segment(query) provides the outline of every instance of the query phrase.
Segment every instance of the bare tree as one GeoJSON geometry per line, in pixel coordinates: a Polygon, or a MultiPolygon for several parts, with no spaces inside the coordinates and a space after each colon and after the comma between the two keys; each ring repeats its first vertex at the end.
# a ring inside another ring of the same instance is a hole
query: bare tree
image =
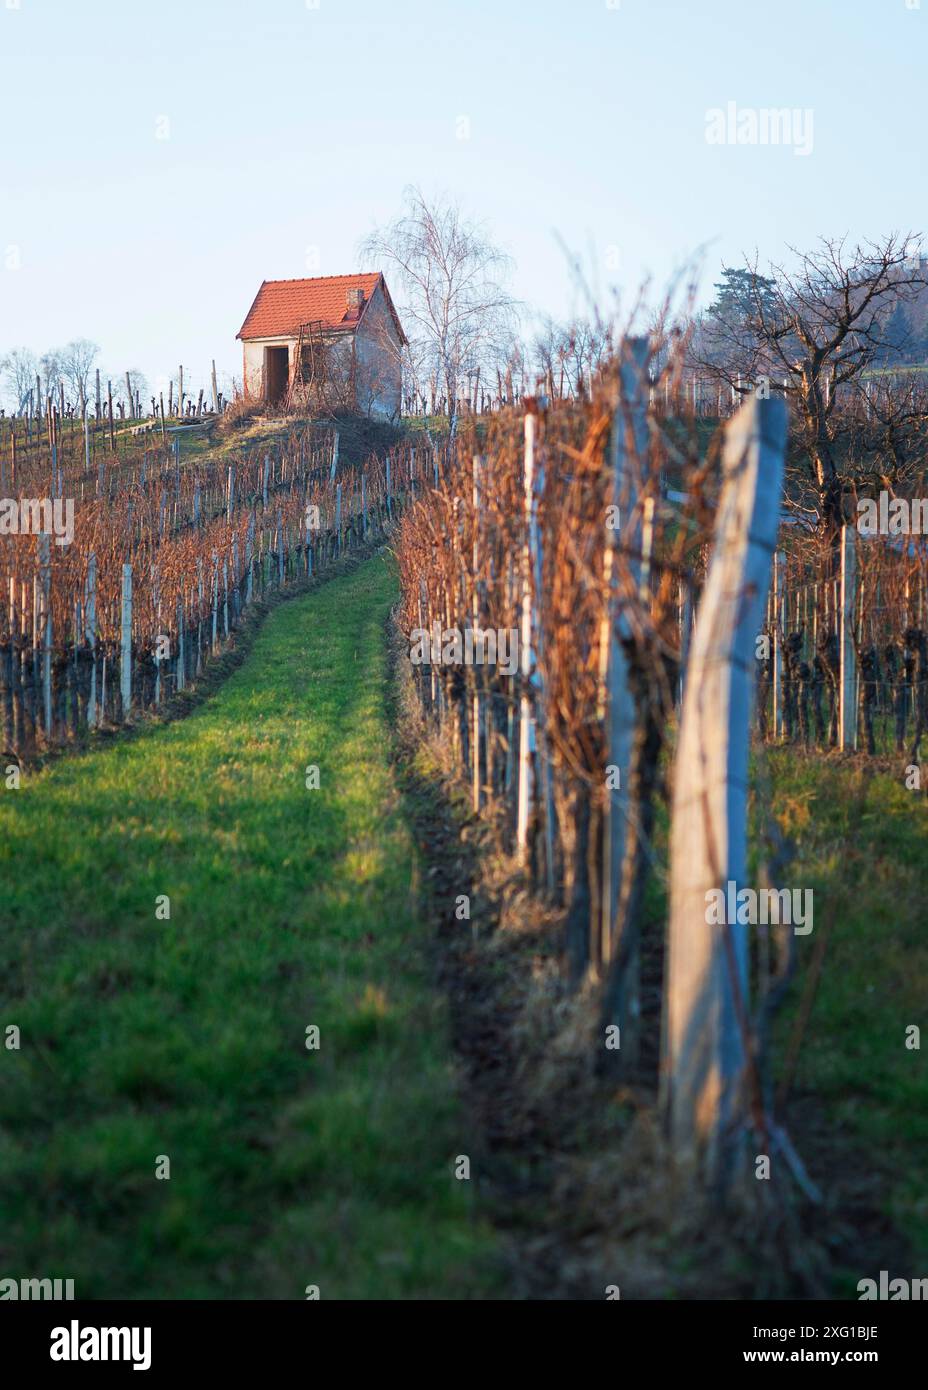
{"type": "Polygon", "coordinates": [[[61,373],[82,413],[86,405],[88,398],[90,375],[99,355],[100,349],[96,344],[85,338],[72,340],[59,353],[61,373]]]}
{"type": "Polygon", "coordinates": [[[568,330],[552,318],[545,316],[532,344],[533,364],[538,375],[544,382],[547,395],[553,399],[560,399],[570,394],[571,383],[565,364],[570,348],[568,330]]]}
{"type": "Polygon", "coordinates": [[[533,362],[540,380],[544,381],[547,394],[554,399],[574,398],[579,399],[588,396],[591,382],[596,372],[607,358],[611,349],[611,333],[608,326],[595,318],[574,318],[564,324],[546,317],[533,342],[533,362]]]}
{"type": "Polygon", "coordinates": [[[402,350],[401,368],[404,387],[404,396],[413,412],[422,404],[424,414],[428,412],[430,401],[430,392],[431,378],[434,373],[433,358],[423,338],[417,338],[402,350]]]}
{"type": "MultiPolygon", "coordinates": [[[[149,387],[145,375],[138,369],[131,369],[121,377],[115,374],[114,385],[114,399],[125,401],[126,392],[124,388],[126,375],[128,376],[130,389],[132,393],[133,401],[139,396],[143,402],[149,397],[149,387]]],[[[132,402],[125,402],[131,411],[132,402]]]]}
{"type": "MultiPolygon", "coordinates": [[[[45,351],[41,356],[38,363],[39,370],[44,386],[44,395],[47,397],[55,394],[64,378],[62,349],[52,348],[45,351]]],[[[40,409],[44,408],[44,400],[38,404],[40,409]]]]}
{"type": "Polygon", "coordinates": [[[410,188],[405,191],[403,213],[388,226],[374,231],[363,242],[359,253],[369,263],[397,277],[400,314],[421,376],[431,371],[443,384],[449,418],[453,424],[462,381],[493,353],[494,345],[511,330],[517,307],[504,285],[510,270],[510,259],[488,239],[483,229],[464,215],[458,206],[444,198],[429,202],[418,188],[410,188]]]}
{"type": "Polygon", "coordinates": [[[914,235],[890,234],[878,242],[848,246],[845,239],[823,239],[815,252],[799,255],[795,269],[773,266],[769,277],[759,274],[755,260],[740,277],[738,296],[702,321],[694,356],[699,365],[744,394],[756,388],[785,393],[793,405],[792,418],[801,452],[810,463],[819,519],[827,530],[841,525],[844,509],[842,499],[850,484],[842,475],[846,451],[847,414],[841,407],[856,392],[867,369],[890,353],[895,335],[893,310],[918,294],[927,284],[914,235]]]}
{"type": "Polygon", "coordinates": [[[597,318],[575,319],[566,326],[564,360],[571,379],[572,392],[578,399],[589,395],[593,377],[610,355],[612,350],[612,335],[608,326],[597,318]]]}
{"type": "Polygon", "coordinates": [[[38,362],[34,353],[26,347],[20,347],[13,350],[4,357],[0,363],[4,382],[15,403],[14,409],[22,412],[30,392],[34,389],[36,376],[38,371],[38,362]]]}
{"type": "Polygon", "coordinates": [[[855,502],[859,496],[886,490],[894,494],[897,489],[910,490],[924,486],[928,451],[928,391],[919,374],[902,365],[896,370],[888,370],[854,383],[854,390],[843,412],[847,441],[846,447],[848,487],[855,502]]]}

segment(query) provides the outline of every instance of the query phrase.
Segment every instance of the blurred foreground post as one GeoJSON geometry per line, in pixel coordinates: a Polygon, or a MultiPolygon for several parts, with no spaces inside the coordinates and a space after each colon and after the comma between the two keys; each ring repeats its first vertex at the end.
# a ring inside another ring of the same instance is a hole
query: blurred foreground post
{"type": "Polygon", "coordinates": [[[728,904],[745,884],[747,857],[748,750],[756,636],[763,617],[779,523],[787,412],[782,399],[748,400],[726,427],[723,457],[723,485],[717,513],[713,553],[692,640],[676,761],[670,856],[670,911],[665,978],[662,1096],[673,1154],[678,1161],[701,1160],[709,1180],[723,1187],[733,1171],[746,1118],[748,1094],[747,1001],[750,928],[732,921],[728,904]],[[714,922],[707,895],[720,888],[726,905],[720,922],[714,922]]]}

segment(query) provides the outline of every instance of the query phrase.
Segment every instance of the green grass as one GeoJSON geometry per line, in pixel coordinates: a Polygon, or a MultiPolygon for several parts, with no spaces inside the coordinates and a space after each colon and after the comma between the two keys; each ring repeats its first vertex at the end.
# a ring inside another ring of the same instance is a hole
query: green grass
{"type": "MultiPolygon", "coordinates": [[[[910,1248],[912,1265],[893,1274],[919,1278],[928,1266],[928,935],[928,805],[924,792],[906,789],[901,770],[895,777],[859,763],[767,746],[765,787],[761,795],[755,779],[750,807],[749,882],[755,884],[761,841],[759,818],[773,814],[797,851],[781,886],[813,890],[814,930],[797,939],[797,974],[774,1031],[773,1082],[779,1083],[819,935],[827,933],[821,976],[799,1053],[785,1122],[801,1156],[831,1204],[857,1200],[881,1210],[910,1248]],[[913,1024],[921,1028],[922,1049],[906,1048],[906,1028],[913,1024]],[[814,1118],[814,1137],[803,1126],[814,1118]]],[[[667,907],[665,878],[651,875],[644,909],[652,936],[663,934],[667,907]]],[[[856,1296],[856,1281],[874,1272],[863,1266],[836,1272],[835,1297],[856,1296]]],[[[663,804],[658,809],[655,846],[666,863],[669,818],[663,804]]],[[[844,1218],[853,1228],[856,1217],[845,1212],[844,1218]]]]}
{"type": "Polygon", "coordinates": [[[453,1179],[453,1156],[468,1152],[468,1134],[457,1108],[443,1003],[433,990],[414,895],[414,851],[400,814],[389,762],[383,623],[397,586],[379,557],[309,596],[283,604],[269,616],[246,663],[192,716],[80,758],[65,758],[15,791],[0,790],[0,1023],[21,1028],[21,1051],[0,1048],[0,1267],[5,1275],[74,1277],[77,1297],[302,1298],[309,1283],[328,1297],[478,1297],[493,1287],[493,1240],[471,1211],[468,1183],[453,1179]],[[308,1024],[322,1030],[318,1052],[304,1046],[308,1024]],[[170,1158],[170,1181],[155,1179],[158,1155],[170,1158]],[[158,896],[170,896],[170,921],[155,918],[158,896]],[[309,763],[320,768],[320,790],[304,786],[309,763]]]}
{"type": "MultiPolygon", "coordinates": [[[[910,1243],[916,1267],[895,1273],[918,1275],[928,1266],[928,1016],[928,810],[923,793],[906,789],[902,775],[862,773],[859,768],[779,750],[768,752],[774,813],[797,843],[799,854],[789,872],[790,884],[814,889],[814,934],[799,939],[801,988],[819,931],[829,931],[821,980],[799,1058],[793,1093],[814,1097],[834,1135],[845,1138],[861,1178],[878,1174],[887,1212],[910,1243]],[[914,1023],[924,1034],[922,1050],[906,1049],[906,1028],[914,1023]]],[[[815,1174],[826,1190],[835,1174],[815,1174]]],[[[791,1019],[785,1018],[780,1041],[784,1041],[791,1019]]]]}

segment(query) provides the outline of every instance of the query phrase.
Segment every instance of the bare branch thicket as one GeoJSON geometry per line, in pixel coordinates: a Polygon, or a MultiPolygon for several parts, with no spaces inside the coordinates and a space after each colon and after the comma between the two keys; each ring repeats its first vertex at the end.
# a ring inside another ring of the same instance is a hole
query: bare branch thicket
{"type": "Polygon", "coordinates": [[[919,240],[911,234],[891,234],[879,241],[849,245],[846,239],[823,239],[814,252],[797,252],[794,266],[772,265],[768,276],[761,274],[756,257],[745,264],[743,302],[709,312],[700,321],[691,360],[743,396],[764,381],[769,391],[785,393],[791,406],[793,438],[787,484],[787,502],[833,533],[846,515],[845,499],[854,478],[851,464],[875,450],[877,467],[893,485],[898,477],[898,455],[909,453],[911,431],[924,432],[924,417],[912,413],[912,396],[907,387],[882,391],[883,429],[860,427],[866,420],[865,397],[872,393],[871,370],[899,350],[893,310],[918,298],[928,284],[918,253],[919,240]]]}
{"type": "MultiPolygon", "coordinates": [[[[700,462],[692,431],[665,428],[653,415],[646,459],[629,453],[619,510],[635,495],[634,514],[625,513],[619,542],[613,549],[607,517],[616,498],[612,448],[615,429],[626,429],[618,396],[618,359],[593,374],[590,398],[524,402],[539,422],[538,469],[543,479],[537,499],[538,571],[534,578],[534,635],[532,697],[539,724],[533,828],[536,862],[541,841],[553,843],[557,864],[554,878],[576,923],[584,961],[597,960],[606,754],[604,667],[617,595],[622,595],[636,696],[645,733],[634,770],[634,797],[641,823],[641,850],[628,871],[638,890],[644,880],[659,754],[674,696],[674,672],[679,661],[678,611],[682,589],[698,585],[711,515],[711,463],[700,462]],[[637,530],[647,500],[655,508],[651,580],[645,595],[630,577],[637,530]],[[691,482],[691,501],[682,513],[661,501],[660,478],[670,463],[691,482]],[[606,567],[609,549],[617,561],[610,580],[606,567]]],[[[408,512],[401,525],[397,549],[403,592],[401,622],[407,634],[435,619],[444,628],[518,630],[521,610],[521,557],[529,540],[523,490],[524,412],[505,409],[476,428],[465,426],[450,453],[444,479],[408,512]]],[[[426,684],[442,689],[442,710],[467,710],[475,697],[489,713],[487,784],[511,806],[513,764],[522,681],[489,666],[436,666],[426,684]]],[[[655,319],[651,341],[652,390],[680,373],[687,337],[672,328],[668,305],[655,319]]],[[[451,714],[445,731],[460,754],[473,734],[451,714]]]]}

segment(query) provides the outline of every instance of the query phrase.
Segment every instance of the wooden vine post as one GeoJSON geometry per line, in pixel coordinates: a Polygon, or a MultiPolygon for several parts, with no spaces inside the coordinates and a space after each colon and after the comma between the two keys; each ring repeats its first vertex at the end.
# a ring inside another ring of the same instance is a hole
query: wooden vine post
{"type": "Polygon", "coordinates": [[[51,745],[53,734],[52,666],[53,642],[53,630],[51,606],[50,540],[47,532],[39,535],[38,552],[40,570],[39,589],[39,630],[42,640],[42,677],[45,738],[51,745]]]}
{"type": "Polygon", "coordinates": [[[534,476],[537,429],[537,415],[530,411],[524,418],[524,538],[521,561],[521,588],[520,661],[521,691],[519,709],[519,742],[518,755],[517,850],[520,865],[527,868],[529,856],[529,824],[533,793],[531,761],[534,744],[530,682],[532,667],[532,567],[531,541],[534,506],[534,476]]]}
{"type": "Polygon", "coordinates": [[[841,751],[857,751],[857,668],[854,629],[857,571],[854,526],[844,525],[841,534],[839,641],[839,747],[841,751]]]}
{"type": "Polygon", "coordinates": [[[779,522],[787,417],[783,399],[750,399],[726,426],[723,456],[723,483],[716,521],[713,553],[692,640],[676,761],[670,856],[670,909],[665,980],[662,1098],[673,1156],[678,1162],[700,1161],[710,1182],[723,1187],[735,1169],[746,1112],[749,927],[735,923],[709,924],[708,893],[746,886],[749,729],[755,665],[755,639],[763,618],[779,522]]]}
{"type": "Polygon", "coordinates": [[[773,713],[773,731],[775,740],[779,741],[784,734],[782,642],[787,633],[788,625],[784,617],[783,588],[784,556],[779,552],[775,552],[773,559],[772,635],[773,713]]]}
{"type": "Polygon", "coordinates": [[[132,564],[124,563],[122,569],[121,640],[121,696],[122,718],[127,719],[131,710],[132,694],[132,564]]]}
{"type": "Polygon", "coordinates": [[[85,590],[85,629],[91,657],[90,686],[87,711],[88,728],[95,728],[97,720],[97,679],[96,632],[97,625],[96,606],[97,563],[96,554],[92,552],[89,557],[85,590]]]}
{"type": "MultiPolygon", "coordinates": [[[[471,566],[472,598],[472,612],[471,617],[475,643],[480,626],[479,568],[480,564],[479,537],[480,505],[480,470],[482,461],[479,455],[472,455],[472,503],[474,530],[471,566]]],[[[472,786],[472,805],[475,813],[479,813],[481,806],[481,764],[480,749],[481,705],[476,670],[473,674],[471,736],[472,786]]],[[[435,483],[436,489],[438,485],[436,461],[435,483]]]]}
{"type": "Polygon", "coordinates": [[[623,643],[633,632],[619,591],[616,552],[620,546],[625,549],[629,597],[639,591],[641,580],[642,516],[639,504],[639,485],[643,482],[647,459],[647,432],[645,376],[649,345],[646,337],[625,339],[620,378],[620,390],[611,432],[612,505],[617,509],[618,526],[606,529],[607,544],[604,556],[604,583],[608,594],[606,624],[601,646],[607,767],[617,771],[609,775],[603,813],[603,858],[598,970],[605,970],[611,959],[621,927],[618,916],[624,853],[630,821],[629,776],[635,730],[635,704],[629,681],[628,661],[623,643]]]}

